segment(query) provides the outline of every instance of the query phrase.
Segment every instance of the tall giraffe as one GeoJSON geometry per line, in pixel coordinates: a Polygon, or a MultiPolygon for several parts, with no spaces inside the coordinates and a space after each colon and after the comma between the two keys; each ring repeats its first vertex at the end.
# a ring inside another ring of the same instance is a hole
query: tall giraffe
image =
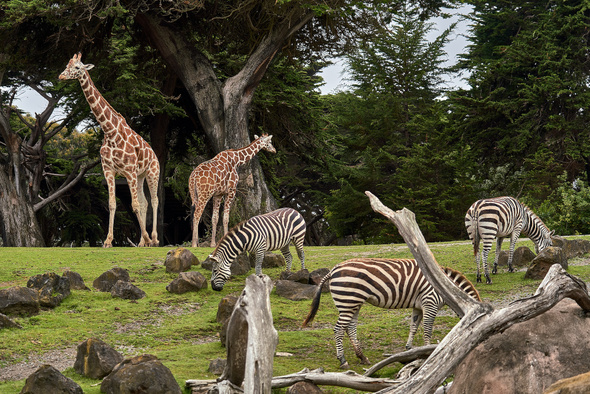
{"type": "Polygon", "coordinates": [[[160,169],[158,160],[153,150],[143,138],[129,127],[124,117],[115,110],[100,93],[92,81],[88,72],[94,65],[81,63],[81,52],[71,58],[66,68],[59,76],[59,80],[78,79],[92,111],[104,132],[104,137],[100,152],[103,171],[108,185],[109,197],[109,225],[108,234],[103,246],[112,247],[114,218],[116,209],[115,188],[115,175],[121,175],[125,177],[131,192],[132,208],[137,217],[141,230],[141,238],[139,246],[158,246],[157,229],[158,198],[157,193],[160,169]],[[149,189],[153,214],[153,224],[151,239],[146,230],[146,219],[148,204],[143,189],[145,179],[149,189]]]}
{"type": "Polygon", "coordinates": [[[261,137],[255,136],[255,140],[247,146],[239,149],[231,149],[220,152],[213,159],[203,162],[193,170],[189,179],[189,192],[192,200],[193,214],[193,226],[192,247],[198,246],[198,225],[204,209],[208,201],[213,197],[212,234],[211,247],[215,247],[216,239],[216,230],[221,200],[225,195],[223,222],[224,234],[228,232],[229,215],[231,207],[235,197],[238,180],[238,167],[248,162],[262,149],[273,153],[277,152],[271,143],[272,135],[263,134],[261,137]]]}

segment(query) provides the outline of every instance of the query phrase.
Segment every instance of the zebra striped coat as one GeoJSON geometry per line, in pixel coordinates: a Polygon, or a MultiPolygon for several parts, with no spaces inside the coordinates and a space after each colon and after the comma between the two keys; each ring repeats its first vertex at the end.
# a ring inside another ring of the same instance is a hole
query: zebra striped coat
{"type": "MultiPolygon", "coordinates": [[[[303,323],[303,328],[313,320],[319,307],[323,282],[329,281],[332,298],[339,312],[339,317],[334,329],[337,357],[341,364],[340,368],[350,368],[344,354],[342,341],[345,331],[351,341],[356,355],[363,364],[369,364],[369,360],[363,355],[356,329],[360,309],[365,302],[381,308],[392,309],[413,308],[410,330],[406,348],[410,348],[419,324],[423,320],[425,345],[430,344],[434,320],[438,311],[444,304],[444,300],[434,289],[423,275],[414,259],[359,258],[345,261],[338,264],[323,278],[313,299],[310,312],[303,323]]],[[[441,268],[456,285],[476,300],[481,301],[478,292],[469,280],[459,272],[449,268],[441,268]]]]}
{"type": "Polygon", "coordinates": [[[282,208],[269,213],[253,217],[239,224],[233,228],[223,237],[214,251],[209,257],[213,264],[211,282],[213,290],[221,291],[225,283],[230,277],[231,273],[230,268],[231,264],[239,254],[245,251],[255,254],[256,261],[255,266],[256,275],[262,275],[262,261],[266,251],[280,250],[286,259],[287,271],[290,271],[293,258],[288,247],[292,240],[296,248],[298,256],[301,262],[301,269],[304,269],[304,255],[303,246],[306,229],[305,221],[301,214],[292,208],[282,208]]]}
{"type": "Polygon", "coordinates": [[[534,214],[529,208],[512,197],[500,197],[496,198],[477,200],[469,209],[465,217],[465,225],[470,239],[472,240],[477,269],[477,282],[481,282],[479,244],[481,239],[484,245],[481,252],[486,280],[488,284],[492,283],[488,270],[487,259],[495,237],[497,241],[494,264],[492,273],[496,275],[499,255],[503,238],[510,236],[510,245],[508,261],[509,272],[513,272],[512,262],[516,243],[521,233],[528,236],[535,244],[535,250],[537,254],[552,245],[551,235],[553,235],[539,217],[534,214]]]}

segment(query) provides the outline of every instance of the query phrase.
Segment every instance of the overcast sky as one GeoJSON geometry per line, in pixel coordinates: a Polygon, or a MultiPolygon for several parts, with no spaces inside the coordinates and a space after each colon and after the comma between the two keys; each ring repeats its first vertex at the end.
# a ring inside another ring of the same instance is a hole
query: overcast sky
{"type": "MultiPolygon", "coordinates": [[[[432,21],[436,24],[436,29],[431,32],[431,38],[433,39],[444,31],[453,22],[458,21],[458,25],[450,35],[450,42],[445,48],[448,55],[447,65],[451,65],[457,62],[457,55],[463,53],[468,42],[463,35],[467,29],[467,22],[461,19],[461,15],[468,14],[471,8],[467,5],[457,10],[452,10],[453,17],[448,19],[436,18],[432,21]]],[[[337,62],[333,65],[325,68],[321,74],[325,81],[325,85],[321,86],[321,93],[327,94],[346,89],[346,77],[343,73],[343,67],[341,62],[337,62]]],[[[45,109],[46,101],[33,91],[28,89],[20,92],[15,103],[20,108],[32,114],[36,113],[40,113],[45,109]]],[[[459,86],[466,87],[465,82],[460,79],[447,80],[447,87],[451,88],[459,86]]],[[[52,120],[57,120],[65,116],[56,109],[52,120]]],[[[64,69],[67,62],[68,59],[64,59],[64,69]]]]}

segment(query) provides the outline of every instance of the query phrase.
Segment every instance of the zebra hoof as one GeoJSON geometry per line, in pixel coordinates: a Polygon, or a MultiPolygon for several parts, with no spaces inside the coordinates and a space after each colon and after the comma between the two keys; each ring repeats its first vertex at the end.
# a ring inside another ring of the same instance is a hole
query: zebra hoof
{"type": "Polygon", "coordinates": [[[350,367],[349,368],[349,363],[345,361],[345,362],[341,364],[339,368],[342,369],[349,369],[350,367]]]}
{"type": "Polygon", "coordinates": [[[511,266],[508,270],[509,273],[511,273],[515,272],[514,268],[512,267],[511,266]]]}
{"type": "Polygon", "coordinates": [[[486,284],[492,284],[492,280],[490,278],[486,278],[486,284]]]}
{"type": "Polygon", "coordinates": [[[476,281],[478,283],[482,283],[482,281],[481,276],[477,276],[476,281]]]}

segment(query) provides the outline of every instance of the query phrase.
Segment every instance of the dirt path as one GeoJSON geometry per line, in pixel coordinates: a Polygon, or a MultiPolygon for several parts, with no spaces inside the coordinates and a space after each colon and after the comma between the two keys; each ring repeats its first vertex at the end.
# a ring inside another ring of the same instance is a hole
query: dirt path
{"type": "Polygon", "coordinates": [[[25,379],[40,367],[45,364],[49,364],[62,372],[66,369],[74,366],[76,355],[76,347],[59,350],[55,350],[41,355],[32,355],[24,361],[0,369],[0,381],[15,381],[25,379]]]}

